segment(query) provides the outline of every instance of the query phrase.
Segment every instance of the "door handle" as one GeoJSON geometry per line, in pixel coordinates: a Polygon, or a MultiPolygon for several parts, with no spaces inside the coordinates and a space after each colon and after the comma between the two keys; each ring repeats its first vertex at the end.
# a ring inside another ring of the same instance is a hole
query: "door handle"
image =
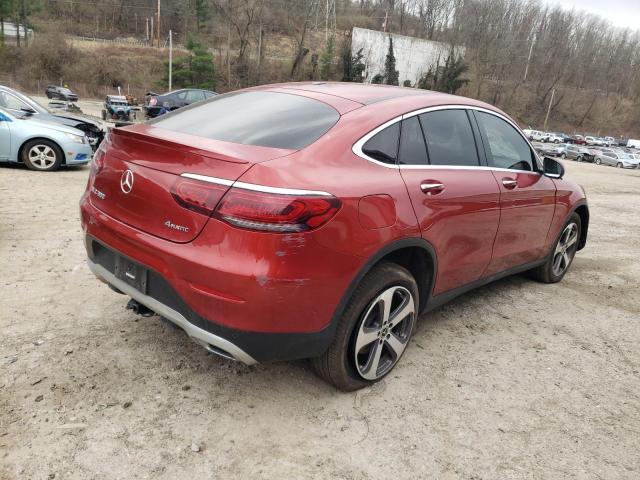
{"type": "Polygon", "coordinates": [[[511,178],[506,177],[502,179],[502,183],[504,187],[508,189],[512,189],[516,188],[518,184],[517,180],[515,180],[511,178]]]}
{"type": "Polygon", "coordinates": [[[435,194],[439,193],[444,190],[444,184],[440,183],[432,182],[434,183],[426,182],[420,184],[420,187],[423,192],[427,194],[432,193],[430,194],[435,194]]]}

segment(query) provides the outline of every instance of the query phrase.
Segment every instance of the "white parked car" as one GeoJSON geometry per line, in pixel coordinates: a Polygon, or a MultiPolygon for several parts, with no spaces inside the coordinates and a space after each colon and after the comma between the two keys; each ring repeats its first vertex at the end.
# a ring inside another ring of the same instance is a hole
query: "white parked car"
{"type": "Polygon", "coordinates": [[[564,137],[559,135],[560,134],[552,133],[548,133],[547,136],[547,141],[554,143],[561,143],[564,141],[564,137]]]}
{"type": "Polygon", "coordinates": [[[536,141],[543,142],[548,141],[548,135],[547,133],[535,130],[526,129],[522,131],[524,132],[527,137],[530,141],[536,141]]]}
{"type": "Polygon", "coordinates": [[[612,146],[616,146],[617,144],[617,143],[614,137],[608,136],[606,137],[604,137],[605,145],[609,147],[612,146]]]}
{"type": "Polygon", "coordinates": [[[604,144],[603,140],[597,137],[591,136],[586,136],[585,139],[587,145],[598,146],[604,146],[604,144]]]}

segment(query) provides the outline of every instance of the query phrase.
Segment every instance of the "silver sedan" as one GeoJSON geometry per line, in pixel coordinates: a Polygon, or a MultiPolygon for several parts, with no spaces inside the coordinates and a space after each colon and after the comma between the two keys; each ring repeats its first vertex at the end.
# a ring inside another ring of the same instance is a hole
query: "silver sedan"
{"type": "Polygon", "coordinates": [[[62,165],[80,165],[88,163],[92,157],[92,149],[84,133],[77,129],[58,124],[35,119],[28,114],[18,115],[10,113],[5,109],[0,108],[0,161],[23,163],[31,170],[50,171],[56,170],[62,165]]]}
{"type": "Polygon", "coordinates": [[[595,163],[605,165],[615,166],[619,168],[638,168],[639,164],[639,160],[634,158],[632,155],[623,151],[615,151],[608,149],[603,149],[595,158],[595,163]]]}

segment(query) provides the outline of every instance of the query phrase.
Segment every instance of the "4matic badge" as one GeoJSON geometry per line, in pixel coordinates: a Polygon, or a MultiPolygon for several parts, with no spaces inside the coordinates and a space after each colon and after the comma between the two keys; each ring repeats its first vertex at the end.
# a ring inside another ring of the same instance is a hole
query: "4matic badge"
{"type": "Polygon", "coordinates": [[[173,223],[169,220],[168,220],[164,222],[165,226],[171,229],[183,232],[189,232],[189,227],[178,225],[173,223]]]}

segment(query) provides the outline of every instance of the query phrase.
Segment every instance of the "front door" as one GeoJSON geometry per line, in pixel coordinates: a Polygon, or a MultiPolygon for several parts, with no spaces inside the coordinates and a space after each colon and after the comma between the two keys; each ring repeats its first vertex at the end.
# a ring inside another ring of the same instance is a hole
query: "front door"
{"type": "Polygon", "coordinates": [[[542,174],[534,152],[519,131],[508,122],[496,115],[479,111],[475,112],[489,165],[494,167],[492,171],[500,189],[500,205],[501,209],[500,224],[494,246],[491,264],[484,275],[487,276],[540,259],[545,254],[544,247],[555,209],[556,188],[553,181],[542,174]]]}
{"type": "Polygon", "coordinates": [[[434,247],[437,258],[437,274],[434,287],[435,295],[478,280],[490,263],[493,244],[498,227],[500,190],[490,170],[481,166],[479,153],[468,112],[462,108],[441,109],[405,118],[402,123],[400,145],[398,156],[401,174],[406,184],[423,237],[434,247]]]}

